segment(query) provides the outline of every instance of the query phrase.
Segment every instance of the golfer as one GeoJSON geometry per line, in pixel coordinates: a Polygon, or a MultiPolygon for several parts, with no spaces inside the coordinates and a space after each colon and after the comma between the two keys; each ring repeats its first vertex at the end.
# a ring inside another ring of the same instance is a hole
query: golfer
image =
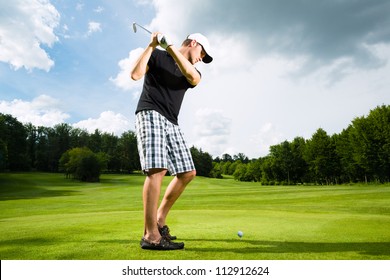
{"type": "Polygon", "coordinates": [[[130,75],[133,80],[138,80],[144,77],[143,88],[136,111],[136,133],[141,166],[146,176],[143,188],[144,222],[144,234],[140,243],[142,249],[159,250],[175,250],[184,248],[184,243],[171,242],[177,238],[170,235],[166,220],[168,213],[187,185],[195,177],[196,172],[190,151],[184,139],[178,124],[178,117],[183,99],[187,89],[195,87],[201,80],[201,73],[193,66],[198,62],[210,63],[212,59],[208,39],[200,33],[190,34],[178,49],[166,36],[160,33],[152,33],[150,42],[138,59],[132,69],[130,75]],[[174,177],[167,188],[160,205],[158,206],[162,181],[168,170],[174,177]],[[161,47],[165,50],[159,50],[157,46],[161,47]]]}

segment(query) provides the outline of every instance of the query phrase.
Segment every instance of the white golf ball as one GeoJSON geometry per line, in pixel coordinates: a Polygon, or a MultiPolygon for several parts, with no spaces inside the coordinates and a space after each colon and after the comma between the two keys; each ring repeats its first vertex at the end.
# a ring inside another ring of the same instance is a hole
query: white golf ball
{"type": "Polygon", "coordinates": [[[237,234],[240,238],[244,235],[242,231],[238,231],[237,234]]]}

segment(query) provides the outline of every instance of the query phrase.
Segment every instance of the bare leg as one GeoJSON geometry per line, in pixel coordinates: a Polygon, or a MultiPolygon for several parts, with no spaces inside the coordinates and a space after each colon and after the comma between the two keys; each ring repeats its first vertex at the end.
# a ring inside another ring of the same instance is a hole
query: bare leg
{"type": "Polygon", "coordinates": [[[177,174],[168,186],[166,190],[163,198],[157,213],[157,222],[160,227],[165,225],[166,218],[170,210],[175,202],[180,196],[188,184],[195,176],[197,171],[193,171],[177,174]]]}
{"type": "Polygon", "coordinates": [[[157,212],[160,193],[162,181],[167,171],[168,170],[162,169],[150,169],[144,183],[143,192],[144,218],[144,238],[150,242],[157,243],[161,240],[161,236],[158,230],[157,223],[157,212]]]}

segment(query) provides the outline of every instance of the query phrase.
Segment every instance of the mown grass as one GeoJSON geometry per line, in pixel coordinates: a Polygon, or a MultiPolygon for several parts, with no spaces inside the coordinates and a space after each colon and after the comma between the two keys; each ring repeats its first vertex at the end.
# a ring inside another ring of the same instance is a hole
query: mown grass
{"type": "MultiPolygon", "coordinates": [[[[298,260],[333,259],[337,260],[390,259],[390,185],[314,186],[289,186],[267,187],[254,183],[243,183],[228,179],[219,180],[197,177],[186,190],[171,212],[168,222],[173,234],[186,244],[185,250],[165,252],[146,251],[139,249],[139,241],[143,233],[142,188],[144,175],[103,175],[100,183],[83,183],[66,179],[60,174],[36,173],[0,174],[0,256],[1,260],[72,259],[110,260],[177,259],[223,260],[230,259],[298,260]],[[242,239],[237,236],[238,229],[245,233],[242,239]]],[[[171,178],[165,177],[164,189],[171,178]]]]}

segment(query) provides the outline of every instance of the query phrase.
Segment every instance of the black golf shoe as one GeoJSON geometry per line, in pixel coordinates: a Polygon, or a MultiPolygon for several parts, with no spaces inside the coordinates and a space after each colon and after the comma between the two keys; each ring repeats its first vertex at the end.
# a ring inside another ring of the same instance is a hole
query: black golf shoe
{"type": "Polygon", "coordinates": [[[148,241],[144,238],[142,238],[140,244],[142,249],[149,250],[179,250],[184,248],[184,243],[180,242],[180,243],[171,242],[171,241],[164,237],[162,237],[159,243],[152,243],[148,241]]]}
{"type": "Polygon", "coordinates": [[[175,236],[170,235],[170,230],[168,226],[166,225],[165,225],[162,227],[158,226],[158,229],[161,235],[162,236],[168,239],[169,240],[175,240],[178,238],[175,236]]]}

